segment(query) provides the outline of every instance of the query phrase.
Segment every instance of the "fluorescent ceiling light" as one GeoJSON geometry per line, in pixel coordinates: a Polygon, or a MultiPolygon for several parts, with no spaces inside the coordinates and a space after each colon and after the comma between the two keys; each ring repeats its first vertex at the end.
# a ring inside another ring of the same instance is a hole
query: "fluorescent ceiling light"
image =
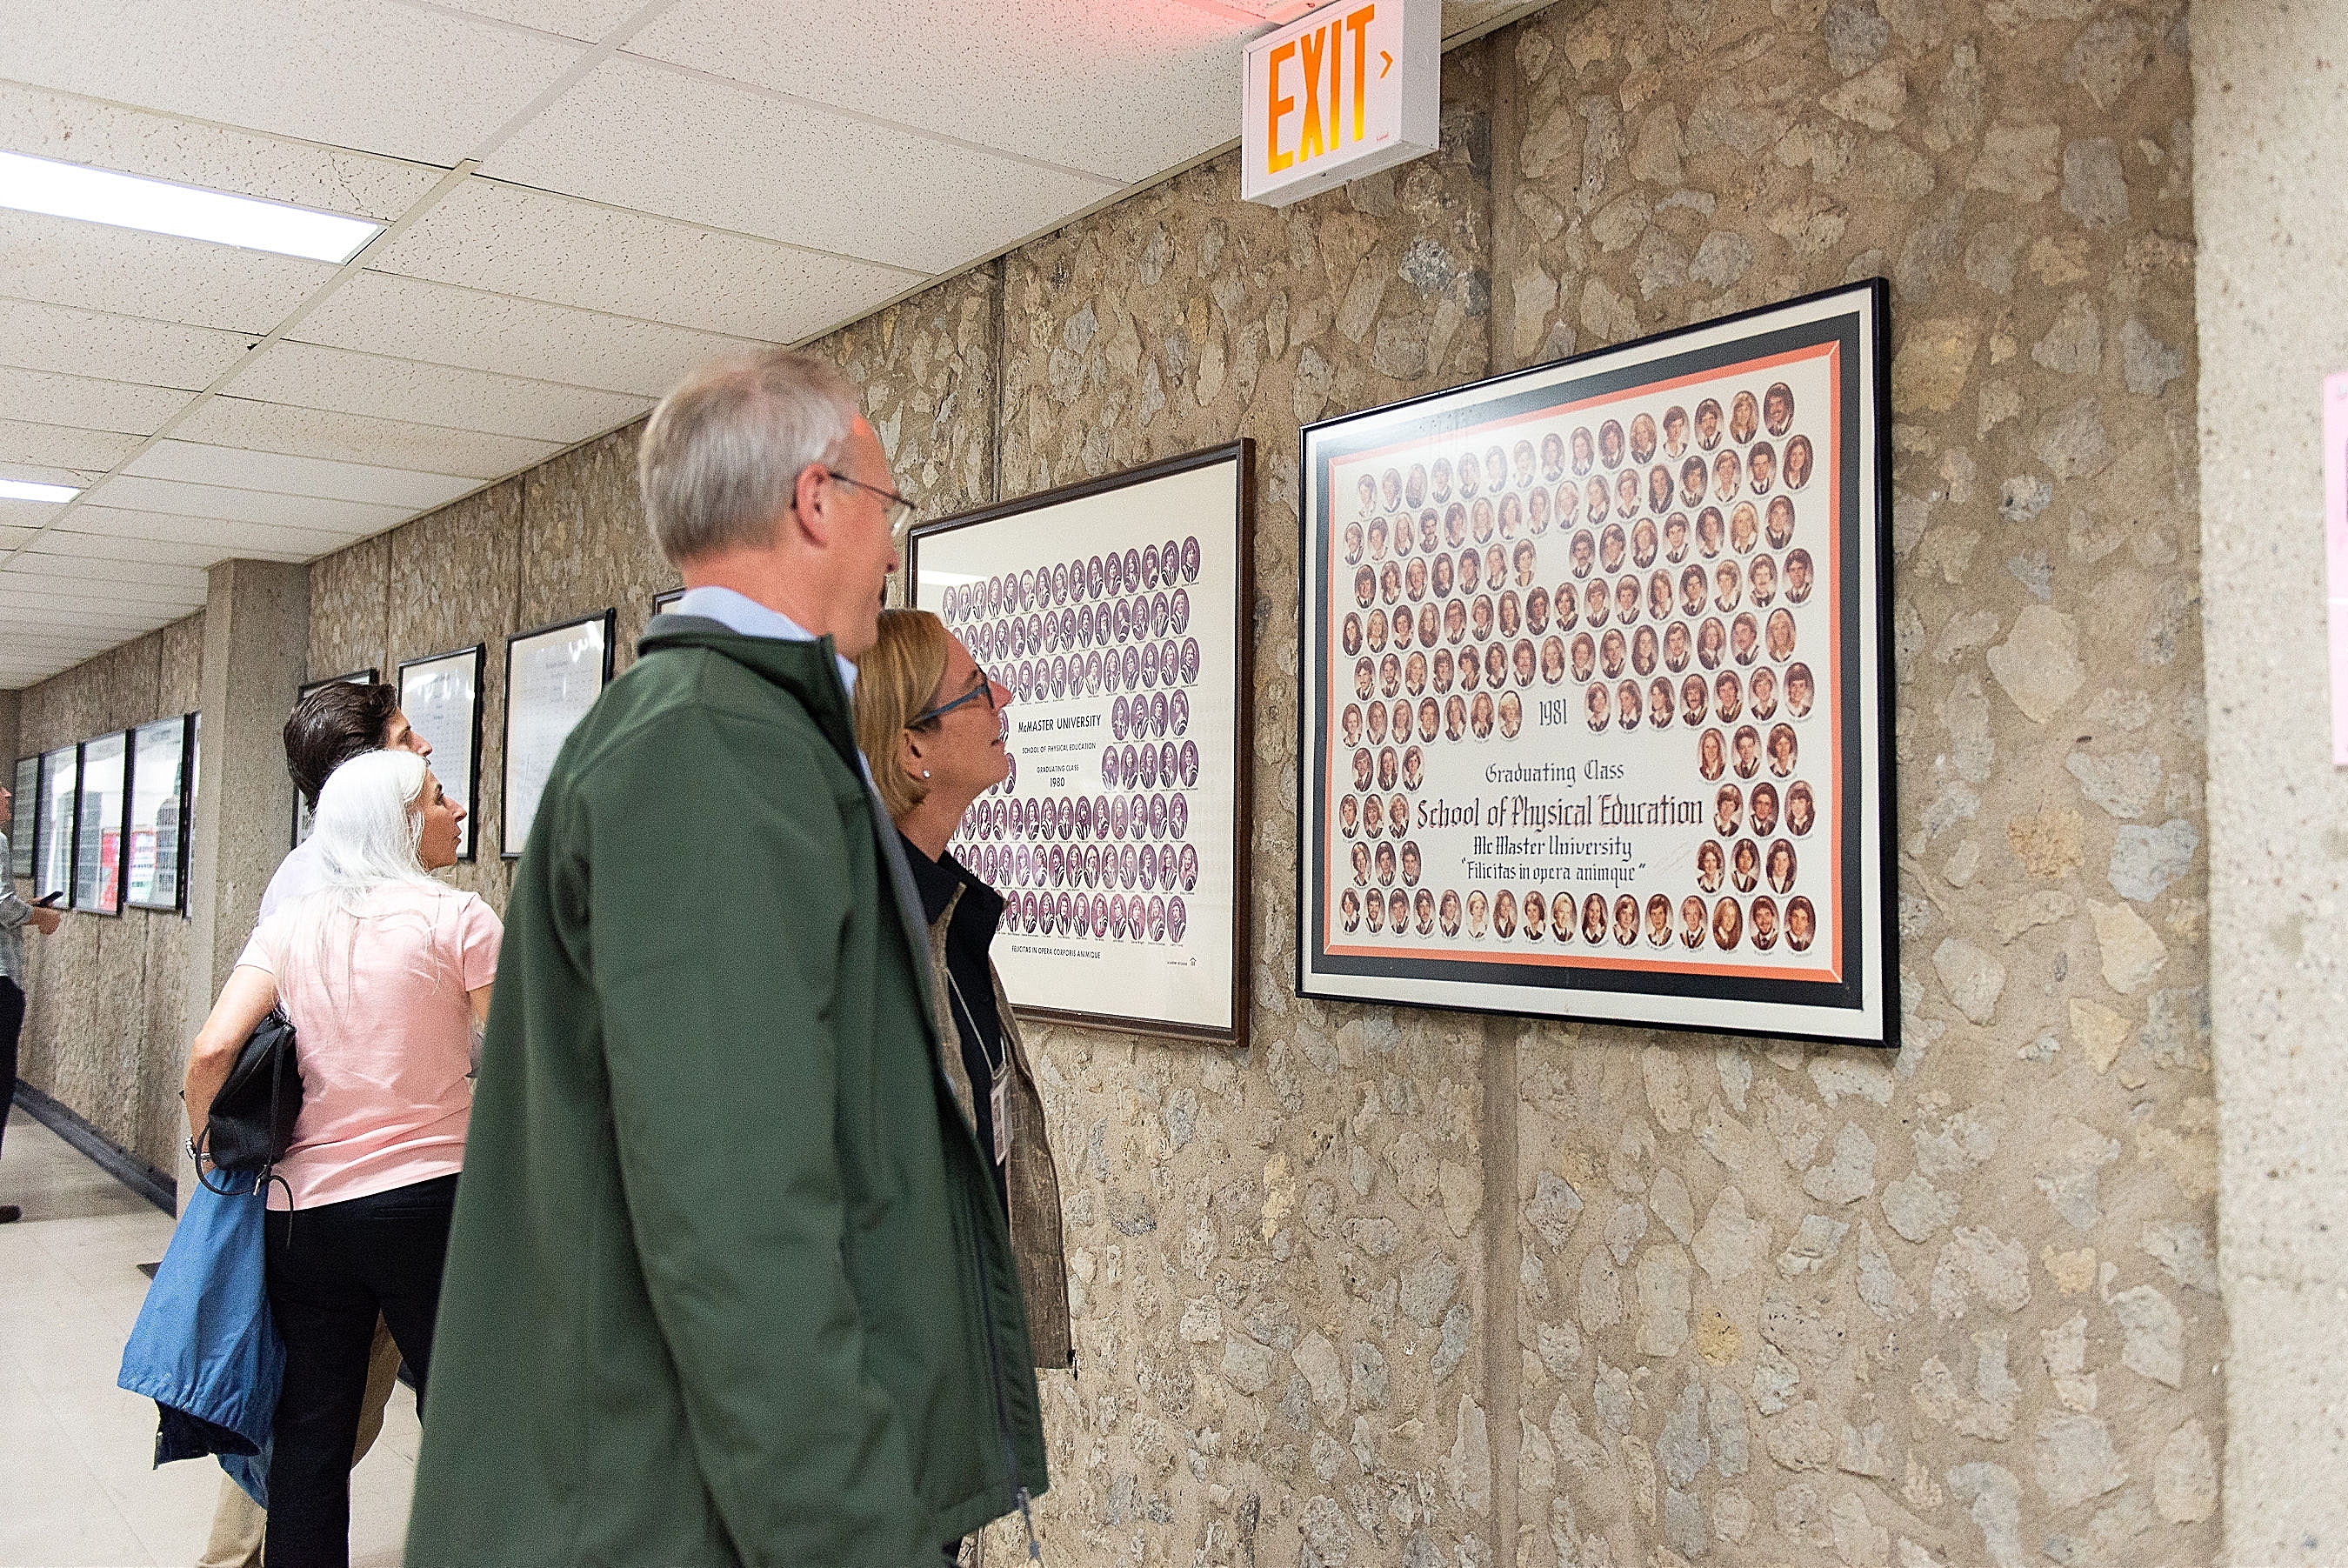
{"type": "Polygon", "coordinates": [[[13,500],[41,502],[61,503],[70,500],[81,492],[77,488],[29,481],[0,479],[0,500],[13,500]]]}
{"type": "Polygon", "coordinates": [[[336,263],[344,263],[385,228],[381,223],[12,152],[0,152],[0,206],[336,263]]]}

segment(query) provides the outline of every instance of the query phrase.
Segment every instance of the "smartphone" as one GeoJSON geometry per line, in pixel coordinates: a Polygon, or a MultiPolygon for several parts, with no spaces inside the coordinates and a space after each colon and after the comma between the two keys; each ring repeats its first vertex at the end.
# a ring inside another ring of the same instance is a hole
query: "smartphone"
{"type": "Polygon", "coordinates": [[[40,908],[55,908],[60,905],[66,895],[62,889],[36,900],[34,907],[40,908]]]}

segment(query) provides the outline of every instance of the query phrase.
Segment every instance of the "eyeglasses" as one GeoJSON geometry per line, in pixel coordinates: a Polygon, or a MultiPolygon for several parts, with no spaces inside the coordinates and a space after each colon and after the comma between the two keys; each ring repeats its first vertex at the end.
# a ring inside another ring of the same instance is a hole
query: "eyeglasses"
{"type": "Polygon", "coordinates": [[[827,477],[834,481],[874,494],[884,501],[891,542],[901,542],[917,513],[913,503],[895,491],[852,479],[827,469],[827,477]]]}
{"type": "Polygon", "coordinates": [[[994,696],[994,682],[984,671],[980,670],[973,687],[956,698],[923,711],[908,721],[906,728],[922,727],[966,705],[983,699],[991,711],[998,711],[994,696]]]}

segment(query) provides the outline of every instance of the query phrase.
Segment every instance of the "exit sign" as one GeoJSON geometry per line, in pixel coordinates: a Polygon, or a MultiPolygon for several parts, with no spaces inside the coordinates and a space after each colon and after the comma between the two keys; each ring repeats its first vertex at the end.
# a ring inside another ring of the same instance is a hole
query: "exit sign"
{"type": "Polygon", "coordinates": [[[1244,199],[1282,207],[1334,186],[1435,150],[1439,141],[1441,0],[1338,0],[1251,43],[1246,50],[1242,132],[1244,199]]]}

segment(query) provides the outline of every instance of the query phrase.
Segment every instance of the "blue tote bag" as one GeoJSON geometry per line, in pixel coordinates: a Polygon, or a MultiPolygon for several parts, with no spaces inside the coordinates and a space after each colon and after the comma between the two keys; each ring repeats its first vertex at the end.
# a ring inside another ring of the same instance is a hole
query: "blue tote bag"
{"type": "Polygon", "coordinates": [[[273,1322],[266,1294],[264,1255],[265,1199],[252,1177],[215,1174],[230,1189],[225,1194],[198,1181],[152,1283],[125,1349],[118,1386],[157,1401],[160,1413],[155,1464],[215,1453],[229,1474],[263,1508],[267,1449],[284,1366],[284,1348],[273,1322]]]}

